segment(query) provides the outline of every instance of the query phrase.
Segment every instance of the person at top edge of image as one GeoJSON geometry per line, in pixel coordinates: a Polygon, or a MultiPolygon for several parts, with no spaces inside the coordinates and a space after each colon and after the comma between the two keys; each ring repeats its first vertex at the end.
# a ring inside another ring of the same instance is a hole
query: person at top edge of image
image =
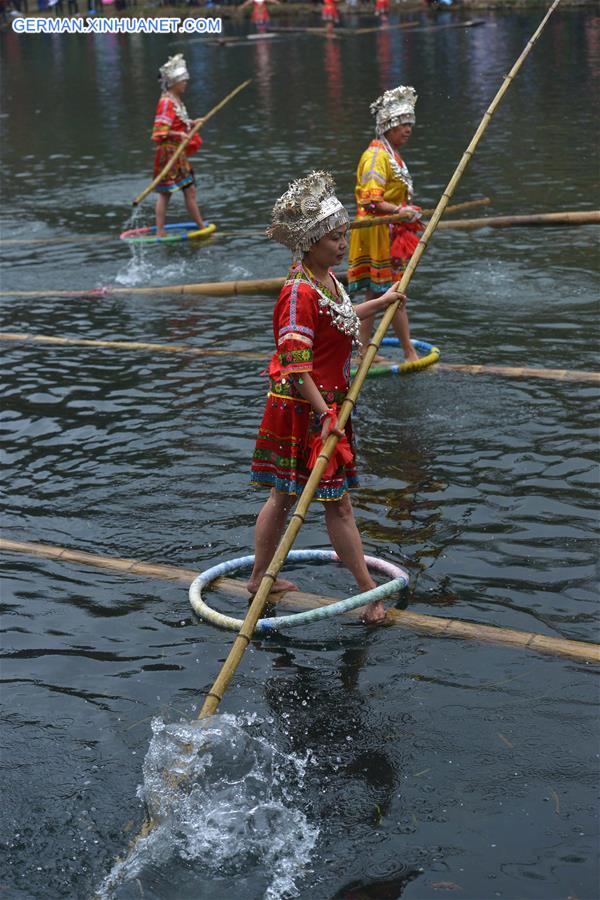
{"type": "Polygon", "coordinates": [[[280,5],[280,0],[244,0],[240,7],[240,10],[252,5],[251,20],[256,26],[258,32],[261,33],[265,32],[270,21],[268,6],[268,2],[276,5],[280,5]]]}
{"type": "MultiPolygon", "coordinates": [[[[394,287],[355,308],[330,267],[341,264],[347,247],[348,213],[334,194],[334,182],[331,174],[319,171],[293,182],[274,205],[269,235],[294,253],[291,267],[274,309],[273,326],[276,349],[268,369],[270,386],[252,460],[251,484],[270,488],[270,494],[257,519],[255,531],[255,563],[247,588],[254,595],[276,550],[296,495],[303,490],[325,440],[332,431],[340,439],[313,497],[324,502],[325,519],[331,543],[341,562],[351,571],[362,593],[376,586],[366,567],[361,539],[355,520],[348,490],[358,485],[352,426],[349,418],[343,431],[338,426],[337,411],[349,389],[352,348],[358,340],[360,319],[372,316],[398,299],[403,307],[407,299],[394,287]]],[[[385,609],[381,600],[364,607],[363,621],[375,625],[385,618],[385,609]]],[[[293,583],[279,578],[271,587],[271,591],[297,590],[293,583]]]]}
{"type": "Polygon", "coordinates": [[[387,24],[390,10],[390,0],[376,0],[375,5],[375,15],[380,18],[381,25],[387,24]]]}
{"type": "MultiPolygon", "coordinates": [[[[414,111],[417,95],[413,87],[402,85],[386,92],[370,105],[370,111],[375,117],[376,135],[360,158],[356,175],[355,195],[357,207],[356,221],[360,222],[367,217],[388,216],[403,212],[410,213],[410,221],[352,229],[350,241],[348,268],[348,290],[352,294],[364,289],[368,300],[386,291],[392,283],[401,277],[418,243],[422,228],[420,207],[413,205],[413,183],[408,169],[399,151],[410,139],[415,122],[414,111]]],[[[397,310],[392,321],[394,331],[400,342],[407,362],[419,358],[410,340],[409,323],[406,308],[397,310]]],[[[363,347],[368,345],[374,327],[374,316],[369,316],[361,322],[360,340],[363,347]]]]}
{"type": "Polygon", "coordinates": [[[340,25],[340,14],[338,9],[338,5],[339,0],[323,0],[322,4],[321,13],[322,21],[326,24],[326,28],[329,32],[333,32],[334,26],[340,25]]]}
{"type": "MultiPolygon", "coordinates": [[[[182,53],[169,58],[159,70],[162,93],[157,106],[151,140],[157,145],[154,160],[154,177],[156,178],[200,119],[191,120],[182,99],[189,81],[189,74],[182,53]]],[[[165,236],[165,226],[167,210],[171,195],[177,191],[182,190],[187,212],[201,230],[205,225],[196,198],[195,176],[188,157],[196,152],[202,144],[202,139],[197,132],[188,143],[183,152],[156,187],[157,194],[156,207],[156,236],[165,236]]]]}

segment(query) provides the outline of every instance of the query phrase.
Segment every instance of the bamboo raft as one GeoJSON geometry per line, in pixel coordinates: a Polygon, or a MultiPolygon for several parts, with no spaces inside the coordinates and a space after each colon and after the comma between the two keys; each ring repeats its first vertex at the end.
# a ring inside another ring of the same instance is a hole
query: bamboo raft
{"type": "MultiPolygon", "coordinates": [[[[117,341],[94,339],[75,338],[14,332],[0,332],[0,341],[27,343],[35,343],[44,345],[95,347],[122,350],[143,350],[168,353],[181,353],[204,357],[229,357],[235,359],[251,359],[267,361],[271,358],[268,354],[255,351],[236,350],[234,354],[230,349],[211,347],[195,347],[184,344],[164,344],[151,342],[117,341]]],[[[495,375],[507,377],[536,378],[554,380],[600,383],[600,373],[591,371],[526,367],[514,367],[477,364],[453,364],[436,362],[435,368],[442,371],[452,371],[475,375],[495,375]]],[[[392,368],[397,364],[391,362],[379,364],[383,369],[386,365],[392,368]]]]}
{"type": "MultiPolygon", "coordinates": [[[[386,623],[419,633],[440,637],[465,639],[522,648],[554,656],[578,660],[587,663],[600,663],[600,645],[594,643],[542,635],[536,633],[492,626],[444,617],[416,613],[406,610],[388,609],[386,613],[386,623]]],[[[41,543],[16,541],[0,538],[0,551],[38,556],[45,558],[117,571],[129,575],[169,580],[188,584],[198,575],[197,571],[173,566],[147,563],[135,559],[108,557],[41,543]]],[[[293,609],[311,609],[321,605],[337,602],[334,598],[319,597],[308,593],[292,591],[272,598],[293,609]]],[[[248,599],[248,593],[243,581],[222,577],[212,585],[217,590],[248,599]]]]}

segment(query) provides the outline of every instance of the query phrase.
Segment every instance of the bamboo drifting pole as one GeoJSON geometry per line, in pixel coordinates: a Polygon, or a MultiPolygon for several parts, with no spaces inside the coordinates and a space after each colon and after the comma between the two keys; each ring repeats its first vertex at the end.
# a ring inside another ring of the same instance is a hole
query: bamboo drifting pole
{"type": "Polygon", "coordinates": [[[250,78],[239,85],[224,98],[194,125],[186,137],[181,143],[167,163],[156,177],[132,202],[133,207],[138,206],[143,200],[166,175],[183,152],[191,139],[208,120],[213,116],[229,102],[240,92],[252,82],[250,78]]]}
{"type": "MultiPolygon", "coordinates": [[[[437,636],[459,638],[509,645],[534,650],[546,654],[600,664],[600,645],[590,642],[546,636],[531,632],[485,625],[471,622],[392,609],[388,610],[387,622],[416,632],[437,636]]],[[[188,584],[198,575],[197,571],[173,566],[148,563],[129,558],[108,557],[46,544],[0,539],[0,551],[19,553],[117,571],[129,575],[169,580],[188,584]]],[[[280,602],[295,609],[306,609],[337,602],[334,598],[325,598],[302,592],[285,592],[280,602]]],[[[244,581],[228,578],[219,578],[213,585],[214,589],[225,591],[246,598],[248,594],[244,581]]]]}
{"type": "MultiPolygon", "coordinates": [[[[195,347],[184,344],[168,344],[152,342],[128,341],[115,341],[99,339],[71,338],[61,336],[43,335],[15,332],[0,332],[0,341],[44,344],[48,345],[94,347],[110,349],[137,350],[170,353],[182,353],[204,357],[225,357],[266,361],[270,359],[268,354],[255,351],[231,350],[226,348],[204,347],[195,347]]],[[[600,383],[600,373],[591,371],[526,367],[514,367],[477,364],[453,364],[436,362],[435,366],[437,370],[458,372],[475,375],[496,375],[508,377],[533,378],[579,382],[600,383]]],[[[392,368],[397,364],[390,362],[388,368],[392,368]]],[[[386,362],[379,365],[384,369],[386,362]]]]}
{"type": "MultiPolygon", "coordinates": [[[[115,235],[86,235],[82,236],[47,238],[28,238],[0,239],[0,246],[21,245],[76,243],[89,242],[106,242],[115,240],[115,235]]],[[[492,201],[486,197],[464,202],[447,207],[446,214],[471,207],[488,204],[492,201]]],[[[247,232],[219,232],[215,234],[216,237],[225,235],[230,236],[234,236],[240,234],[247,234],[247,232]]],[[[261,237],[265,237],[265,229],[259,232],[251,233],[261,237]]],[[[431,211],[424,210],[423,215],[429,215],[431,211]]],[[[383,224],[382,221],[377,224],[383,224]]]]}
{"type": "MultiPolygon", "coordinates": [[[[410,221],[412,214],[410,211],[402,212],[388,216],[370,217],[354,221],[350,223],[349,228],[352,230],[406,221],[410,221]]],[[[455,212],[477,206],[490,204],[491,200],[488,196],[452,205],[446,208],[446,214],[455,212]]],[[[423,216],[429,216],[433,214],[434,209],[425,209],[421,211],[423,216]]]]}
{"type": "Polygon", "coordinates": [[[77,291],[62,290],[6,291],[0,291],[0,297],[8,296],[29,298],[44,297],[59,297],[69,299],[100,299],[114,295],[143,294],[155,295],[168,294],[178,295],[182,294],[201,295],[216,297],[225,297],[243,295],[256,295],[260,294],[271,295],[279,293],[286,279],[282,277],[267,279],[241,280],[223,282],[135,287],[105,287],[96,289],[77,291]]]}
{"type": "MultiPolygon", "coordinates": [[[[592,210],[579,212],[571,211],[525,215],[486,217],[439,222],[438,230],[475,230],[488,227],[495,228],[520,227],[565,226],[576,226],[594,224],[600,224],[600,211],[592,210]]],[[[410,220],[410,213],[401,213],[389,216],[375,217],[351,223],[350,228],[363,228],[410,220]]],[[[424,215],[429,215],[434,211],[424,211],[424,215]]],[[[468,204],[475,205],[475,200],[468,204]]]]}
{"type": "Polygon", "coordinates": [[[484,20],[470,20],[465,22],[452,23],[439,25],[428,25],[424,26],[417,22],[406,22],[398,24],[384,26],[380,25],[355,29],[342,29],[339,34],[350,35],[359,35],[379,32],[383,33],[393,29],[400,29],[413,27],[420,32],[435,31],[453,28],[469,28],[485,24],[484,20]]]}
{"type": "MultiPolygon", "coordinates": [[[[58,297],[69,299],[94,299],[126,294],[184,294],[223,297],[247,295],[273,295],[281,291],[285,278],[271,278],[156,286],[122,287],[104,287],[85,290],[0,290],[0,297],[21,297],[25,298],[58,297]]],[[[592,210],[580,212],[572,211],[542,214],[461,219],[450,222],[439,222],[436,230],[463,230],[467,231],[486,228],[566,226],[600,225],[600,211],[592,210]]],[[[407,216],[400,214],[351,224],[349,228],[362,228],[406,220],[407,216]]],[[[480,200],[456,205],[463,207],[484,201],[480,200]]],[[[346,273],[337,276],[343,281],[346,273]]]]}
{"type": "MultiPolygon", "coordinates": [[[[571,211],[462,219],[449,222],[439,222],[438,230],[473,230],[488,227],[496,228],[550,226],[558,227],[600,224],[600,210],[587,210],[585,211],[571,211]]],[[[39,244],[49,244],[115,241],[114,236],[99,235],[78,237],[27,239],[0,239],[0,246],[39,244]]],[[[409,214],[400,213],[390,216],[375,217],[349,223],[350,229],[363,228],[409,220],[409,214]]],[[[481,198],[446,207],[445,214],[491,202],[490,198],[481,198]]],[[[217,232],[214,237],[233,236],[240,234],[264,237],[264,232],[217,232]]],[[[433,210],[423,210],[425,216],[433,214],[433,210]]],[[[100,292],[108,289],[92,289],[91,293],[100,292]]],[[[79,295],[79,292],[64,292],[69,295],[79,295]]],[[[135,290],[122,288],[117,290],[124,292],[135,290]]],[[[10,294],[15,292],[3,292],[0,296],[10,294]]],[[[40,295],[45,292],[33,292],[40,295]]]]}
{"type": "Polygon", "coordinates": [[[596,210],[577,212],[570,211],[541,214],[489,217],[473,219],[466,219],[440,223],[439,228],[443,230],[474,230],[489,227],[493,228],[559,226],[577,226],[591,224],[600,224],[600,211],[596,210]]]}
{"type": "MultiPolygon", "coordinates": [[[[254,597],[244,621],[218,676],[209,691],[197,718],[202,719],[215,713],[252,637],[257,622],[261,615],[272,586],[303,523],[310,504],[337,442],[337,437],[330,433],[314,467],[291,517],[290,522],[280,542],[254,597]]],[[[472,139],[464,153],[425,230],[400,281],[399,292],[405,292],[450,199],[493,114],[560,0],[554,0],[538,27],[508,74],[484,115],[472,139]]],[[[338,415],[338,427],[343,430],[381,342],[401,302],[397,301],[388,307],[374,336],[367,349],[338,415]]]]}

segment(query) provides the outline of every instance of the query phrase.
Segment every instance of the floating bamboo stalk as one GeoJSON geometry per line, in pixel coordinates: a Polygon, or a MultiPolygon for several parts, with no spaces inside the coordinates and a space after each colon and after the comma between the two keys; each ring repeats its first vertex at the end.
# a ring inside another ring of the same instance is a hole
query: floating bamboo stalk
{"type": "MultiPolygon", "coordinates": [[[[371,217],[353,221],[349,226],[352,230],[406,221],[410,221],[413,214],[408,210],[387,216],[371,217]]],[[[446,215],[458,211],[476,206],[489,204],[491,201],[489,197],[485,197],[467,201],[447,207],[445,211],[446,215]]],[[[431,209],[425,209],[421,211],[423,216],[429,216],[435,211],[431,209]]]]}
{"type": "Polygon", "coordinates": [[[473,27],[485,24],[483,20],[470,20],[470,21],[437,25],[423,26],[418,22],[408,22],[391,25],[387,24],[384,28],[380,25],[356,29],[344,29],[339,32],[345,34],[360,35],[370,33],[380,32],[384,33],[392,29],[415,27],[417,31],[421,32],[441,30],[451,28],[464,28],[473,27]]]}
{"type": "Polygon", "coordinates": [[[241,91],[251,83],[251,78],[240,84],[214,107],[194,125],[186,137],[175,151],[167,163],[156,177],[131,203],[135,208],[154,188],[166,175],[183,152],[191,139],[207,121],[221,109],[241,91]]]}
{"type": "MultiPolygon", "coordinates": [[[[286,279],[278,278],[257,279],[156,286],[122,287],[107,287],[78,290],[0,290],[0,297],[59,297],[71,299],[100,298],[116,295],[139,294],[192,294],[219,297],[242,295],[271,295],[279,293],[286,279]]],[[[575,211],[517,216],[487,217],[439,222],[436,230],[472,230],[486,228],[561,226],[576,226],[600,224],[600,211],[592,210],[580,212],[575,211]]],[[[363,222],[351,223],[351,227],[361,228],[384,224],[391,221],[404,221],[407,217],[401,214],[363,222]]],[[[467,201],[464,205],[471,205],[479,201],[467,201]]],[[[344,282],[345,273],[341,273],[338,277],[344,282]]]]}
{"type": "MultiPolygon", "coordinates": [[[[454,637],[510,645],[534,650],[551,655],[577,659],[584,662],[600,663],[600,644],[541,635],[531,632],[510,629],[400,610],[390,609],[387,613],[386,622],[417,632],[445,637],[454,637]]],[[[197,575],[198,571],[166,565],[152,564],[129,558],[108,557],[46,544],[0,539],[0,551],[26,554],[118,571],[130,575],[170,580],[189,584],[197,575]]],[[[280,603],[295,609],[306,609],[337,602],[334,598],[323,598],[307,593],[294,591],[285,593],[280,603]]],[[[236,579],[221,578],[214,582],[213,588],[247,598],[248,592],[244,582],[236,579]]]]}
{"type": "Polygon", "coordinates": [[[443,230],[473,230],[487,227],[496,228],[519,227],[554,226],[576,226],[590,224],[600,224],[600,211],[595,210],[577,212],[569,211],[552,213],[510,216],[486,217],[474,219],[466,219],[440,223],[439,228],[443,230]]]}
{"type": "Polygon", "coordinates": [[[279,293],[285,281],[283,277],[268,279],[242,280],[208,283],[131,287],[105,287],[97,289],[74,291],[61,290],[7,291],[0,291],[0,296],[24,297],[28,298],[43,297],[58,297],[70,299],[98,299],[115,295],[138,294],[191,294],[213,296],[212,297],[262,294],[271,295],[279,293]]]}
{"type": "MultiPolygon", "coordinates": [[[[336,434],[330,434],[292,514],[290,522],[280,542],[254,597],[244,621],[218,676],[209,691],[199,714],[200,719],[211,715],[216,711],[252,637],[257,622],[261,615],[272,586],[303,523],[310,504],[337,442],[336,434]]],[[[489,106],[439,202],[400,281],[399,290],[405,292],[447,205],[496,109],[560,0],[554,0],[548,11],[509,73],[489,106]]],[[[399,305],[399,300],[388,307],[374,336],[368,347],[347,395],[341,406],[338,417],[338,427],[343,430],[381,342],[399,305]]]]}
{"type": "MultiPolygon", "coordinates": [[[[43,238],[28,238],[0,239],[0,246],[39,244],[52,244],[75,243],[92,242],[97,243],[115,241],[115,235],[106,235],[89,235],[65,237],[43,238]]],[[[490,198],[482,198],[468,201],[447,207],[446,214],[479,205],[484,205],[491,202],[490,198]]],[[[242,235],[265,237],[265,227],[260,231],[254,232],[242,231],[224,232],[218,231],[214,237],[242,235]]],[[[428,215],[430,211],[424,211],[424,215],[428,215]]]]}
{"type": "MultiPolygon", "coordinates": [[[[110,349],[137,350],[148,350],[153,352],[180,353],[199,356],[267,360],[271,358],[268,354],[255,351],[232,350],[228,348],[202,347],[195,347],[185,344],[168,344],[152,342],[126,341],[115,341],[99,339],[72,338],[60,336],[37,335],[26,333],[0,332],[0,341],[24,342],[65,346],[90,346],[110,349]]],[[[437,362],[436,369],[446,371],[454,371],[469,374],[496,375],[500,376],[600,383],[600,373],[591,371],[526,367],[514,367],[477,364],[450,364],[437,362]]],[[[392,368],[397,364],[390,362],[388,367],[392,368]]],[[[387,364],[381,362],[380,366],[384,368],[387,364]]]]}

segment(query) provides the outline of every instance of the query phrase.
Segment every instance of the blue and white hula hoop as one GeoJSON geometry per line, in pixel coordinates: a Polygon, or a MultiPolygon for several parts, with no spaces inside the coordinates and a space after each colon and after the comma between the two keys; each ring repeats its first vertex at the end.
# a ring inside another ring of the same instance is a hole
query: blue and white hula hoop
{"type": "MultiPolygon", "coordinates": [[[[372,602],[384,599],[405,588],[409,581],[409,576],[403,569],[391,563],[366,555],[365,560],[369,567],[391,577],[391,580],[369,591],[315,609],[294,614],[260,619],[256,626],[255,633],[264,634],[285,627],[292,627],[317,621],[335,616],[372,602]]],[[[254,555],[249,555],[216,565],[197,576],[192,583],[189,590],[190,603],[198,616],[220,628],[237,631],[242,627],[243,620],[222,614],[210,608],[202,598],[201,591],[218,578],[239,570],[251,568],[254,562],[254,555]]],[[[287,558],[290,562],[322,561],[339,561],[335,552],[327,550],[291,550],[287,558]]]]}

